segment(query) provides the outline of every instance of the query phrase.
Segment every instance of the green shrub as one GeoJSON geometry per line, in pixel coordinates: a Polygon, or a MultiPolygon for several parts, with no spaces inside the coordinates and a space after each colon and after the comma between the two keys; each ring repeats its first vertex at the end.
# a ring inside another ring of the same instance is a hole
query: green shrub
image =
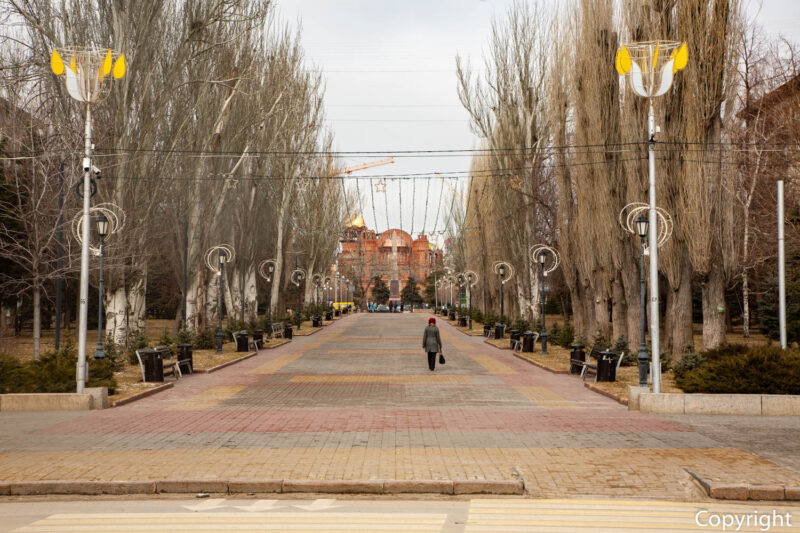
{"type": "Polygon", "coordinates": [[[521,318],[516,319],[511,325],[510,330],[519,330],[521,334],[530,329],[528,321],[521,318]]]}
{"type": "Polygon", "coordinates": [[[129,351],[126,358],[129,364],[134,365],[138,365],[138,360],[136,356],[135,351],[147,347],[148,343],[147,339],[143,332],[140,331],[134,336],[131,339],[129,351]]]}
{"type": "Polygon", "coordinates": [[[701,367],[706,363],[706,359],[701,354],[694,353],[683,354],[683,357],[673,365],[672,369],[676,379],[682,379],[690,372],[701,367]]]}
{"type": "Polygon", "coordinates": [[[554,322],[550,327],[548,331],[548,336],[552,339],[556,338],[559,335],[560,331],[560,326],[558,322],[554,322]]]}
{"type": "Polygon", "coordinates": [[[484,321],[484,316],[481,310],[479,309],[473,309],[472,312],[472,317],[473,321],[483,323],[484,321]]]}
{"type": "Polygon", "coordinates": [[[181,329],[177,334],[177,342],[180,344],[190,344],[194,345],[195,340],[194,335],[192,331],[187,329],[181,329]]]}
{"type": "Polygon", "coordinates": [[[570,322],[566,321],[564,326],[560,328],[558,334],[552,336],[552,341],[559,345],[563,347],[568,348],[573,344],[575,338],[574,329],[570,322]]]}
{"type": "MultiPolygon", "coordinates": [[[[6,354],[0,354],[0,392],[7,393],[53,393],[76,392],[76,379],[77,353],[73,344],[67,343],[65,347],[60,350],[47,352],[37,361],[22,362],[15,358],[6,354]]],[[[90,357],[87,359],[88,371],[87,387],[108,387],[110,395],[115,392],[116,382],[113,374],[114,368],[114,361],[109,358],[96,360],[90,357]]]]}
{"type": "Polygon", "coordinates": [[[602,328],[598,328],[592,340],[592,345],[604,348],[609,348],[609,342],[602,328]]]}
{"type": "Polygon", "coordinates": [[[800,354],[797,350],[783,351],[777,346],[763,346],[728,345],[702,353],[706,363],[684,373],[680,379],[676,379],[677,385],[686,392],[742,394],[800,394],[800,354]]]}
{"type": "Polygon", "coordinates": [[[197,332],[195,336],[195,342],[194,347],[198,349],[211,349],[216,348],[216,332],[213,328],[207,327],[197,332]]]}

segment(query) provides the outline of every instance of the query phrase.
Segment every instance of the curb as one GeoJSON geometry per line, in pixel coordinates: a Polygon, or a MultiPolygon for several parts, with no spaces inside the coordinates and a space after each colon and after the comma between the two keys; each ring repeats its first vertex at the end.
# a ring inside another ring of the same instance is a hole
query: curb
{"type": "Polygon", "coordinates": [[[510,346],[506,347],[499,347],[489,342],[489,339],[485,339],[483,342],[488,345],[493,347],[497,349],[504,350],[511,350],[511,348],[510,346]]]}
{"type": "MultiPolygon", "coordinates": [[[[323,327],[327,327],[324,325],[320,327],[316,327],[310,326],[308,327],[312,328],[311,333],[298,333],[295,331],[293,331],[293,337],[295,336],[302,337],[314,335],[316,333],[322,330],[323,327]]],[[[302,330],[304,331],[308,331],[308,329],[306,330],[302,330]]],[[[333,322],[329,323],[332,324],[333,322]]]]}
{"type": "Polygon", "coordinates": [[[540,368],[554,374],[560,374],[565,375],[570,373],[568,371],[560,370],[553,369],[543,364],[536,361],[531,360],[523,356],[516,352],[512,352],[514,356],[522,360],[540,368]]]}
{"type": "Polygon", "coordinates": [[[215,372],[232,365],[258,355],[258,352],[253,352],[241,357],[213,367],[206,369],[198,369],[193,371],[193,373],[200,374],[206,374],[215,372]]]}
{"type": "Polygon", "coordinates": [[[624,398],[620,398],[607,391],[604,390],[589,383],[584,382],[584,386],[590,390],[596,393],[616,401],[621,404],[627,406],[628,404],[628,400],[624,398]]]}
{"type": "Polygon", "coordinates": [[[710,481],[696,472],[688,468],[683,469],[698,482],[708,497],[719,500],[758,501],[800,501],[800,486],[790,486],[775,484],[766,485],[760,484],[734,483],[723,483],[710,481]]]}
{"type": "Polygon", "coordinates": [[[127,398],[116,401],[111,404],[111,407],[118,407],[144,398],[174,387],[174,382],[170,382],[142,392],[136,394],[127,398]]]}
{"type": "Polygon", "coordinates": [[[246,479],[230,480],[208,479],[174,479],[151,481],[41,481],[0,483],[0,496],[57,495],[108,495],[213,493],[220,494],[278,493],[374,494],[430,494],[453,495],[476,494],[507,495],[524,495],[525,489],[523,480],[314,480],[246,479]]]}

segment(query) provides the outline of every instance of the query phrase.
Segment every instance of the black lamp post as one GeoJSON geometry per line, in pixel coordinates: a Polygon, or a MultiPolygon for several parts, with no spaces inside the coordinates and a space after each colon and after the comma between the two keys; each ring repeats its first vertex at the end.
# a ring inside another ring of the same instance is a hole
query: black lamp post
{"type": "Polygon", "coordinates": [[[223,294],[224,272],[224,266],[225,262],[223,258],[223,251],[219,250],[219,268],[218,272],[219,280],[219,294],[218,303],[219,311],[218,328],[216,336],[217,340],[217,353],[222,353],[223,336],[224,336],[222,327],[223,309],[223,294]]]}
{"type": "Polygon", "coordinates": [[[545,279],[544,266],[546,257],[545,259],[545,253],[541,252],[536,256],[541,268],[540,292],[542,327],[540,337],[541,338],[542,354],[547,354],[547,337],[545,319],[545,290],[544,292],[545,279]]]}
{"type": "Polygon", "coordinates": [[[274,271],[274,264],[270,263],[267,265],[268,275],[266,278],[266,280],[269,285],[267,296],[267,338],[270,339],[272,334],[271,319],[271,298],[272,278],[274,271]]]}
{"type": "Polygon", "coordinates": [[[641,243],[640,287],[641,325],[641,338],[638,356],[639,382],[639,387],[647,387],[648,359],[649,359],[645,340],[646,330],[646,303],[645,280],[645,241],[649,228],[649,220],[643,213],[635,222],[637,232],[640,237],[641,243]]]}
{"type": "Polygon", "coordinates": [[[506,268],[504,264],[499,264],[498,270],[500,281],[500,321],[503,322],[504,308],[503,283],[505,275],[506,268]]]}
{"type": "Polygon", "coordinates": [[[104,238],[108,235],[109,225],[109,221],[101,211],[97,219],[97,231],[100,239],[99,284],[98,328],[98,337],[96,350],[94,356],[95,360],[105,358],[103,347],[103,337],[102,333],[103,323],[103,303],[104,281],[104,238]]]}

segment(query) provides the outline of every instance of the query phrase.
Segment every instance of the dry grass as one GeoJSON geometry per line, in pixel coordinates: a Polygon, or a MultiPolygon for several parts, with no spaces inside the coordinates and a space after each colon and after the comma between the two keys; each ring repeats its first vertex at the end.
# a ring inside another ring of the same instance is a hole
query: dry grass
{"type": "Polygon", "coordinates": [[[538,363],[551,369],[558,371],[569,371],[570,363],[570,350],[564,348],[558,345],[552,344],[548,344],[548,354],[543,354],[539,352],[525,352],[519,353],[522,357],[538,363]]]}
{"type": "Polygon", "coordinates": [[[503,339],[487,339],[486,342],[498,348],[503,349],[511,349],[510,343],[510,339],[507,337],[503,339]]]}

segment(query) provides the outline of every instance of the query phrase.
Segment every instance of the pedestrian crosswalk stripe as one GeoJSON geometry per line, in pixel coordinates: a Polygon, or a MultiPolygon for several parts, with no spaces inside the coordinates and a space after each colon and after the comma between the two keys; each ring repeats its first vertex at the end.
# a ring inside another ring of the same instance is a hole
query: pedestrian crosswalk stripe
{"type": "Polygon", "coordinates": [[[25,527],[15,530],[15,533],[30,533],[51,531],[96,533],[101,532],[179,531],[305,531],[322,532],[326,531],[427,532],[440,531],[446,519],[446,514],[402,513],[313,512],[179,512],[175,513],[110,513],[54,514],[25,527]]]}
{"type": "MultiPolygon", "coordinates": [[[[465,532],[472,533],[493,531],[500,532],[567,532],[572,533],[587,532],[639,532],[696,531],[700,528],[696,521],[697,511],[708,510],[715,513],[750,514],[757,508],[761,512],[771,512],[777,507],[764,505],[701,503],[595,500],[471,500],[465,532]]],[[[800,516],[800,509],[780,506],[778,512],[800,516]]],[[[763,531],[759,525],[743,525],[738,531],[750,532],[763,531]]],[[[797,531],[792,527],[782,527],[774,524],[770,531],[784,532],[797,531]]]]}

